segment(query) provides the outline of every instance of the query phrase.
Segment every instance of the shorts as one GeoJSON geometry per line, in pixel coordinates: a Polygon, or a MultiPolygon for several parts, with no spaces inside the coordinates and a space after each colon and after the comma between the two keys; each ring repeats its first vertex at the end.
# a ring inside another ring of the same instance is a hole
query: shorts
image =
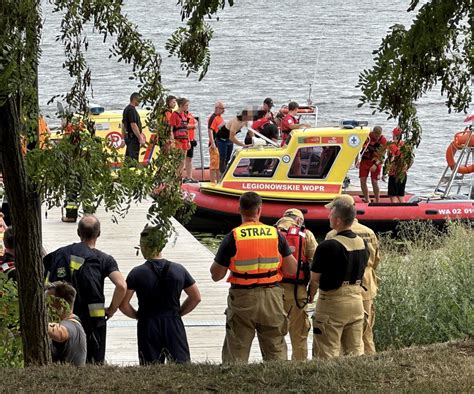
{"type": "Polygon", "coordinates": [[[185,139],[175,139],[175,146],[177,149],[181,149],[185,151],[188,151],[191,147],[189,140],[185,139]]]}
{"type": "Polygon", "coordinates": [[[210,163],[209,169],[212,170],[219,170],[219,151],[217,147],[209,147],[210,163]]]}
{"type": "Polygon", "coordinates": [[[389,177],[388,184],[388,196],[391,197],[401,197],[405,196],[405,188],[407,180],[407,178],[406,173],[403,178],[403,180],[394,175],[390,175],[389,177]]]}
{"type": "Polygon", "coordinates": [[[363,160],[360,162],[359,171],[359,178],[367,178],[370,173],[370,177],[374,180],[379,180],[381,174],[382,166],[381,164],[377,165],[377,169],[373,172],[370,171],[370,169],[374,163],[373,162],[372,160],[363,160]]]}

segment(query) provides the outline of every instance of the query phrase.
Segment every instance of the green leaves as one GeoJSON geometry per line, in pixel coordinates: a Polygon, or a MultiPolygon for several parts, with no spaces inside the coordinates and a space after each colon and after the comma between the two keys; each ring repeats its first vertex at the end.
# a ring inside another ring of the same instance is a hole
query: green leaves
{"type": "Polygon", "coordinates": [[[23,367],[23,355],[20,331],[19,312],[17,284],[13,281],[6,278],[8,277],[2,272],[0,275],[0,367],[4,368],[19,367],[23,367]]]}
{"type": "MultiPolygon", "coordinates": [[[[376,112],[386,113],[389,118],[398,118],[399,125],[408,136],[408,142],[415,146],[419,146],[422,131],[417,118],[415,103],[437,84],[441,84],[441,93],[446,96],[447,111],[466,112],[472,97],[470,89],[470,75],[474,73],[473,26],[473,16],[474,8],[471,0],[434,0],[428,2],[421,7],[412,25],[407,31],[403,25],[394,25],[375,52],[374,65],[370,70],[365,70],[360,74],[358,86],[362,92],[361,102],[359,106],[368,105],[376,112]]],[[[412,0],[408,11],[414,10],[418,4],[418,0],[412,0]]]]}
{"type": "MultiPolygon", "coordinates": [[[[181,17],[183,21],[187,20],[186,26],[176,29],[166,44],[165,48],[169,51],[170,56],[177,56],[180,60],[182,69],[187,71],[187,74],[200,72],[199,80],[203,79],[208,70],[210,63],[209,43],[213,35],[213,31],[210,25],[203,21],[205,17],[211,18],[220,9],[224,9],[226,2],[225,0],[181,0],[177,2],[182,6],[181,17]]],[[[234,4],[233,0],[227,0],[230,7],[234,4]]]]}

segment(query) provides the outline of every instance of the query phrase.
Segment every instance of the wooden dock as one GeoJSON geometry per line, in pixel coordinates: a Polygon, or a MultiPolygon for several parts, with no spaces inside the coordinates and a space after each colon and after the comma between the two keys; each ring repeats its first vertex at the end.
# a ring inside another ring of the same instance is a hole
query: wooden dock
{"type": "MultiPolygon", "coordinates": [[[[224,281],[216,283],[211,280],[209,269],[215,256],[178,222],[174,221],[177,234],[176,239],[169,242],[163,253],[163,257],[185,266],[196,281],[201,293],[202,301],[193,312],[184,317],[184,321],[193,362],[221,362],[221,350],[225,332],[225,310],[229,285],[224,281]]],[[[143,263],[144,259],[141,255],[137,256],[135,247],[139,245],[139,235],[146,222],[146,215],[149,204],[145,202],[130,208],[128,215],[117,224],[112,222],[112,214],[100,208],[96,215],[101,222],[101,235],[97,244],[97,248],[115,257],[121,271],[125,277],[132,268],[143,263]]],[[[106,359],[109,364],[128,365],[138,363],[136,331],[136,321],[128,318],[118,311],[108,323],[106,359]]],[[[76,223],[64,223],[60,221],[61,214],[59,208],[48,211],[47,218],[43,215],[43,241],[46,251],[50,252],[62,246],[78,241],[76,223]]],[[[255,361],[262,360],[256,338],[252,347],[250,360],[255,361]]],[[[105,293],[107,306],[113,293],[113,284],[106,279],[105,293]]],[[[136,297],[133,298],[136,306],[136,297]]]]}

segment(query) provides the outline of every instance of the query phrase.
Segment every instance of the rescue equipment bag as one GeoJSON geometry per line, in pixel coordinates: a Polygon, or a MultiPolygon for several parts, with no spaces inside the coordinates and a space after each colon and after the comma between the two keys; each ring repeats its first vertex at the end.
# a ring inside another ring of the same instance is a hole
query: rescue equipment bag
{"type": "Polygon", "coordinates": [[[291,276],[283,273],[282,283],[293,283],[306,286],[309,282],[310,271],[309,267],[309,263],[304,253],[306,241],[305,231],[304,227],[292,226],[287,229],[288,230],[279,229],[280,233],[285,236],[289,246],[293,253],[293,255],[298,262],[299,273],[291,276]]]}
{"type": "Polygon", "coordinates": [[[309,302],[309,294],[301,306],[298,300],[298,286],[301,285],[307,286],[309,282],[310,272],[309,263],[304,253],[306,238],[305,227],[292,226],[287,229],[288,230],[280,229],[278,230],[284,235],[293,254],[293,255],[297,261],[297,270],[295,275],[287,275],[283,273],[282,283],[290,283],[294,284],[294,297],[296,305],[300,310],[309,302]]]}

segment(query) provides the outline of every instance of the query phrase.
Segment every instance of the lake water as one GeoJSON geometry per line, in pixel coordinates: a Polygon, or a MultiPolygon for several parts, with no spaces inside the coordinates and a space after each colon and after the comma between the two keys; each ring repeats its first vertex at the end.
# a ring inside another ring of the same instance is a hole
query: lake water
{"type": "MultiPolygon", "coordinates": [[[[134,2],[125,0],[124,9],[143,35],[154,42],[163,57],[163,81],[172,94],[189,98],[191,102],[190,111],[206,120],[217,99],[223,100],[227,107],[225,116],[229,117],[246,105],[260,105],[265,97],[272,97],[277,107],[294,99],[304,105],[308,96],[309,84],[313,83],[313,102],[318,106],[320,122],[350,119],[368,120],[370,125],[379,124],[383,126],[385,135],[389,137],[395,124],[382,115],[372,116],[368,107],[357,108],[360,92],[356,87],[359,73],[372,65],[372,51],[377,48],[390,26],[396,23],[410,24],[414,14],[405,12],[409,1],[381,0],[377,1],[365,0],[290,0],[286,1],[236,0],[236,5],[219,13],[219,18],[211,21],[215,32],[211,47],[212,63],[204,80],[199,82],[196,75],[186,78],[176,58],[168,58],[164,46],[167,38],[181,22],[176,0],[161,1],[143,0],[134,2]]],[[[463,115],[447,113],[443,97],[437,92],[432,92],[417,105],[423,132],[423,140],[416,154],[416,161],[409,174],[407,188],[412,191],[432,191],[445,166],[444,152],[454,133],[463,128],[463,115]]],[[[127,104],[131,92],[136,90],[135,82],[128,80],[131,68],[108,58],[108,45],[102,43],[101,37],[88,30],[90,45],[87,57],[93,72],[94,101],[110,109],[121,109],[127,104]]],[[[59,30],[60,16],[51,12],[51,6],[45,3],[39,85],[41,109],[48,115],[54,116],[55,106],[46,104],[50,97],[67,90],[70,81],[61,66],[64,57],[62,46],[55,40],[59,30]]],[[[351,169],[352,184],[357,184],[357,172],[351,169]]]]}

